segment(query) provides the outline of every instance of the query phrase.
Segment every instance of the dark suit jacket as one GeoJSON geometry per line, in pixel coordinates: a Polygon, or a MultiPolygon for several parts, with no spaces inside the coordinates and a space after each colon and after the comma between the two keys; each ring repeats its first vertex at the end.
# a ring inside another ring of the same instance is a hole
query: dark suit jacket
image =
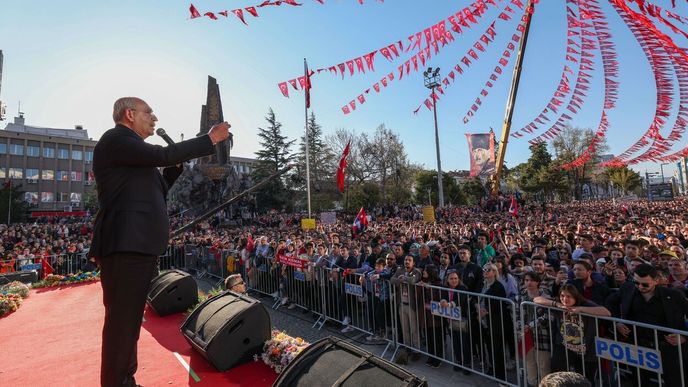
{"type": "MultiPolygon", "coordinates": [[[[655,291],[655,295],[659,297],[661,301],[667,323],[666,327],[679,330],[686,330],[685,319],[688,314],[688,301],[682,292],[669,288],[658,286],[655,291]]],[[[621,286],[618,292],[612,293],[607,300],[607,306],[613,317],[624,319],[628,319],[633,297],[636,291],[635,285],[629,281],[621,286]]]]}
{"type": "Polygon", "coordinates": [[[103,257],[119,252],[127,252],[151,255],[159,255],[165,252],[169,238],[169,220],[167,214],[166,195],[169,188],[183,171],[175,165],[193,158],[211,154],[215,151],[210,138],[206,135],[165,147],[147,143],[131,129],[119,124],[114,128],[109,130],[103,135],[94,148],[93,169],[96,181],[100,208],[95,218],[92,245],[89,255],[95,257],[103,257]],[[157,167],[166,167],[161,175],[157,167]]]}
{"type": "Polygon", "coordinates": [[[472,262],[468,262],[465,267],[461,263],[455,264],[455,268],[461,277],[461,283],[467,288],[469,292],[481,293],[483,285],[483,272],[481,267],[476,264],[472,262]]]}
{"type": "MultiPolygon", "coordinates": [[[[600,306],[605,305],[606,300],[610,293],[609,288],[605,282],[600,282],[594,281],[594,284],[592,288],[592,296],[589,300],[600,306]]],[[[568,280],[567,284],[573,284],[577,288],[578,292],[582,295],[584,294],[584,285],[583,280],[579,279],[568,280]]]]}

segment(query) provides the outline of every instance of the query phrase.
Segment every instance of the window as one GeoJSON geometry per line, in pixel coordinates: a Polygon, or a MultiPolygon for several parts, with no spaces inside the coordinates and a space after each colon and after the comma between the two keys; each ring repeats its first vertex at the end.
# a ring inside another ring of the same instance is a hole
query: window
{"type": "Polygon", "coordinates": [[[69,157],[69,149],[61,148],[59,148],[58,151],[58,159],[68,159],[69,157]]]}
{"type": "Polygon", "coordinates": [[[82,181],[82,172],[80,171],[72,171],[71,174],[71,181],[82,181]]]}
{"type": "Polygon", "coordinates": [[[29,145],[28,147],[27,145],[27,156],[34,157],[39,157],[40,155],[40,147],[36,146],[29,145]]]}
{"type": "Polygon", "coordinates": [[[10,144],[10,154],[15,155],[23,155],[24,153],[24,146],[20,144],[10,144]]]}
{"type": "Polygon", "coordinates": [[[93,151],[85,151],[85,161],[88,162],[92,162],[93,158],[93,151]]]}
{"type": "Polygon", "coordinates": [[[25,199],[24,199],[27,203],[34,204],[38,204],[38,200],[39,196],[38,197],[38,192],[25,192],[25,199]]]}
{"type": "Polygon", "coordinates": [[[41,202],[44,203],[50,203],[54,202],[54,193],[52,192],[41,192],[41,202]]]}
{"type": "Polygon", "coordinates": [[[7,178],[7,173],[5,168],[0,168],[0,179],[4,179],[7,178]]]}
{"type": "Polygon", "coordinates": [[[55,148],[52,146],[44,145],[43,152],[43,157],[46,158],[55,158],[55,148]]]}
{"type": "Polygon", "coordinates": [[[44,169],[43,171],[42,169],[41,179],[44,180],[49,180],[51,181],[55,179],[54,172],[54,170],[52,170],[44,169]]]}
{"type": "Polygon", "coordinates": [[[37,169],[27,168],[26,171],[26,179],[29,179],[38,180],[39,176],[39,170],[37,169]]]}
{"type": "Polygon", "coordinates": [[[70,197],[69,193],[65,192],[62,192],[59,194],[60,200],[58,201],[63,202],[68,202],[70,197]]]}
{"type": "Polygon", "coordinates": [[[70,196],[70,202],[75,203],[80,203],[81,201],[82,194],[77,192],[72,192],[70,196]]]}
{"type": "Polygon", "coordinates": [[[72,159],[75,160],[82,160],[83,158],[83,152],[80,150],[72,150],[72,159]]]}
{"type": "Polygon", "coordinates": [[[6,154],[7,152],[7,144],[5,143],[0,143],[0,154],[6,154]]]}
{"type": "Polygon", "coordinates": [[[23,169],[21,168],[9,168],[9,178],[22,179],[23,177],[23,169]]]}
{"type": "Polygon", "coordinates": [[[56,176],[56,180],[61,181],[69,181],[69,171],[62,171],[58,170],[56,176]]]}

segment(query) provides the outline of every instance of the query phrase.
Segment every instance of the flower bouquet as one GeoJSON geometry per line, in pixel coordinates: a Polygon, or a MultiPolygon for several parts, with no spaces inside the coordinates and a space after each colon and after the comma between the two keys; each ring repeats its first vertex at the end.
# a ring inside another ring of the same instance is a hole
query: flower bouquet
{"type": "Polygon", "coordinates": [[[0,294],[15,294],[25,298],[29,296],[29,287],[25,284],[21,282],[17,281],[13,281],[9,283],[1,286],[0,287],[0,294]]]}
{"type": "Polygon", "coordinates": [[[0,317],[2,317],[17,310],[21,305],[23,300],[21,296],[17,294],[7,293],[9,294],[0,294],[0,317]]]}
{"type": "Polygon", "coordinates": [[[100,279],[100,274],[97,270],[93,272],[79,272],[75,274],[61,275],[57,275],[51,274],[47,276],[44,280],[33,284],[33,288],[51,287],[77,283],[96,281],[100,279]]]}
{"type": "MultiPolygon", "coordinates": [[[[271,367],[278,374],[306,348],[309,344],[301,338],[295,338],[290,336],[283,331],[273,330],[271,335],[271,339],[266,341],[261,357],[264,363],[271,367]]],[[[255,360],[259,360],[257,354],[255,360]]]]}

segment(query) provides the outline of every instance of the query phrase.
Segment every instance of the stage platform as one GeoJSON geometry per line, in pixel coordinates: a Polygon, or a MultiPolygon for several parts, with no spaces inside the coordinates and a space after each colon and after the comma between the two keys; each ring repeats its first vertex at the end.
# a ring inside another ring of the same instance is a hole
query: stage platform
{"type": "MultiPolygon", "coordinates": [[[[31,290],[31,294],[17,311],[0,319],[0,386],[8,387],[69,386],[99,386],[101,335],[104,311],[100,281],[63,287],[31,290]]],[[[138,371],[136,375],[137,383],[145,387],[160,386],[271,386],[278,375],[262,362],[251,362],[225,372],[219,372],[189,346],[178,329],[185,317],[182,313],[160,318],[146,307],[138,347],[138,371]]]]}

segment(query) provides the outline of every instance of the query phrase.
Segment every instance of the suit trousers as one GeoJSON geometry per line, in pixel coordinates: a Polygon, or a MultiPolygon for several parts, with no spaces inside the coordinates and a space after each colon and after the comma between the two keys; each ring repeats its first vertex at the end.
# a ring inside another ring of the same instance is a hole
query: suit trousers
{"type": "Polygon", "coordinates": [[[101,386],[136,386],[134,375],[137,369],[137,342],[139,337],[146,300],[152,278],[157,268],[157,257],[153,256],[134,253],[116,253],[100,259],[101,271],[101,283],[103,291],[103,303],[105,307],[105,314],[102,338],[101,371],[101,386]]]}

